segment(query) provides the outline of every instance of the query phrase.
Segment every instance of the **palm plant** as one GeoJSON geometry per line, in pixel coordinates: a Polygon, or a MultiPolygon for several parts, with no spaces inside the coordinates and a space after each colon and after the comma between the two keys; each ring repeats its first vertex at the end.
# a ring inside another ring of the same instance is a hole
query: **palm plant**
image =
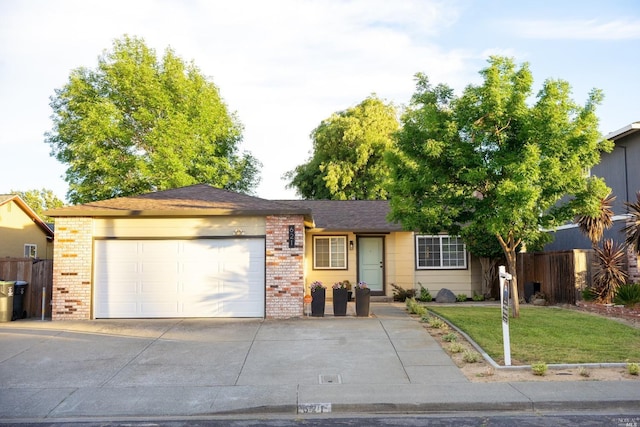
{"type": "Polygon", "coordinates": [[[618,247],[615,247],[612,239],[608,239],[603,242],[602,248],[595,247],[596,257],[597,263],[599,267],[594,275],[594,286],[593,293],[596,297],[596,302],[607,303],[611,303],[619,287],[626,282],[627,275],[623,268],[624,266],[624,251],[618,247]]]}
{"type": "Polygon", "coordinates": [[[591,242],[594,249],[596,249],[597,244],[601,239],[604,233],[605,229],[609,229],[613,224],[613,214],[612,205],[615,198],[610,192],[605,198],[601,199],[597,216],[592,216],[585,214],[577,216],[575,220],[581,232],[587,236],[591,242]]]}
{"type": "Polygon", "coordinates": [[[635,203],[625,202],[630,219],[628,220],[626,226],[622,229],[626,236],[625,244],[632,249],[636,254],[640,254],[640,191],[636,193],[637,199],[635,203]]]}

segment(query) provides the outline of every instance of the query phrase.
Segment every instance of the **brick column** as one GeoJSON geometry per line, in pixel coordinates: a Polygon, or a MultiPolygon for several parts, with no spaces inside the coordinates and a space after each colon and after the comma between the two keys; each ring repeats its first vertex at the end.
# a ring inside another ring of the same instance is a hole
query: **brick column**
{"type": "Polygon", "coordinates": [[[55,230],[56,234],[54,248],[53,280],[52,303],[52,320],[83,319],[91,319],[92,280],[91,276],[93,255],[92,250],[92,218],[57,218],[55,230]]]}
{"type": "Polygon", "coordinates": [[[631,247],[627,246],[626,250],[628,271],[627,270],[628,276],[628,283],[640,283],[640,272],[638,266],[638,256],[635,252],[631,247]]]}
{"type": "Polygon", "coordinates": [[[299,317],[303,315],[304,282],[304,227],[303,216],[297,215],[285,215],[281,216],[267,216],[266,222],[266,318],[282,318],[299,317]],[[295,226],[295,247],[289,248],[289,225],[295,226]]]}

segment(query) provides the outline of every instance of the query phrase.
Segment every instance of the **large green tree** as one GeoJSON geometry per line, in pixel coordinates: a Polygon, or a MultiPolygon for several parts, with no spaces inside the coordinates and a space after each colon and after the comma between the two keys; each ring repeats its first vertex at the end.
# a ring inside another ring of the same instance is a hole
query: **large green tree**
{"type": "Polygon", "coordinates": [[[298,194],[307,199],[359,200],[374,199],[386,199],[390,173],[384,159],[385,154],[394,144],[393,135],[398,129],[399,125],[395,108],[372,95],[356,106],[334,114],[314,129],[311,135],[313,142],[313,154],[308,162],[285,174],[285,179],[289,180],[288,188],[295,188],[298,194]]]}
{"type": "Polygon", "coordinates": [[[248,153],[238,153],[242,126],[222,100],[218,88],[192,63],[186,63],[168,48],[161,59],[139,38],[125,36],[114,41],[112,51],[106,51],[99,57],[97,69],[80,68],[73,70],[66,85],[56,90],[51,99],[53,129],[46,134],[46,142],[52,146],[52,155],[68,166],[65,179],[69,184],[68,200],[73,203],[79,203],[203,183],[241,192],[250,192],[257,185],[259,162],[248,153]]]}
{"type": "Polygon", "coordinates": [[[602,99],[602,93],[593,89],[583,107],[571,100],[571,86],[563,80],[546,80],[536,96],[532,97],[533,77],[526,63],[518,66],[508,57],[491,57],[487,68],[480,72],[484,81],[480,84],[467,86],[461,97],[456,97],[452,89],[445,85],[432,86],[425,75],[417,75],[417,89],[402,120],[403,128],[399,134],[397,150],[388,157],[393,173],[391,218],[402,222],[405,228],[434,233],[464,234],[464,228],[471,227],[490,232],[498,241],[504,252],[508,270],[513,276],[514,317],[519,316],[516,253],[524,245],[538,245],[549,236],[545,231],[572,219],[578,213],[596,215],[601,200],[609,191],[602,179],[587,176],[586,171],[599,161],[601,150],[612,150],[612,144],[600,136],[595,109],[602,99]]]}

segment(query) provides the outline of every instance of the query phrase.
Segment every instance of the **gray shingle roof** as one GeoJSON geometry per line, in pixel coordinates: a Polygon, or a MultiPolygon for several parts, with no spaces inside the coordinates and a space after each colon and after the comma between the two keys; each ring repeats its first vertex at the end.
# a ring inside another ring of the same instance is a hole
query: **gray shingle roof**
{"type": "Polygon", "coordinates": [[[201,184],[161,191],[135,196],[117,198],[61,208],[48,211],[47,215],[54,217],[67,216],[183,216],[206,215],[256,215],[295,214],[310,215],[310,211],[303,207],[293,206],[251,196],[228,191],[201,184]]]}
{"type": "Polygon", "coordinates": [[[389,202],[385,200],[348,200],[344,201],[326,200],[287,200],[278,202],[296,206],[304,207],[311,210],[315,224],[315,228],[330,231],[378,232],[402,231],[402,226],[398,223],[394,223],[387,220],[390,209],[389,202]]]}
{"type": "Polygon", "coordinates": [[[269,200],[224,190],[202,184],[128,197],[116,198],[51,210],[45,213],[53,217],[68,217],[72,216],[89,217],[140,216],[172,216],[185,217],[192,216],[227,215],[254,216],[295,214],[304,215],[306,221],[315,223],[315,228],[331,231],[376,232],[402,231],[402,225],[390,222],[386,219],[390,209],[388,201],[380,200],[350,200],[344,201],[322,200],[269,200]]]}

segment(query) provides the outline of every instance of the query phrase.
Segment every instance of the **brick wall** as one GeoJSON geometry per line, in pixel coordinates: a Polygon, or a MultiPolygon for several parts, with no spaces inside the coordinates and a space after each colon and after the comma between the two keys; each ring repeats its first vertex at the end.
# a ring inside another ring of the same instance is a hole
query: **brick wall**
{"type": "Polygon", "coordinates": [[[640,283],[640,274],[638,262],[639,257],[629,245],[626,249],[627,254],[628,268],[628,276],[629,274],[628,283],[640,283]]]}
{"type": "Polygon", "coordinates": [[[91,319],[91,301],[92,287],[91,278],[92,246],[92,218],[56,218],[55,234],[52,301],[52,320],[79,319],[91,319]]]}
{"type": "Polygon", "coordinates": [[[283,318],[298,317],[303,315],[304,280],[304,228],[303,217],[298,215],[291,215],[287,216],[267,216],[266,221],[266,318],[283,318]],[[289,248],[289,225],[295,226],[295,247],[289,248]]]}

